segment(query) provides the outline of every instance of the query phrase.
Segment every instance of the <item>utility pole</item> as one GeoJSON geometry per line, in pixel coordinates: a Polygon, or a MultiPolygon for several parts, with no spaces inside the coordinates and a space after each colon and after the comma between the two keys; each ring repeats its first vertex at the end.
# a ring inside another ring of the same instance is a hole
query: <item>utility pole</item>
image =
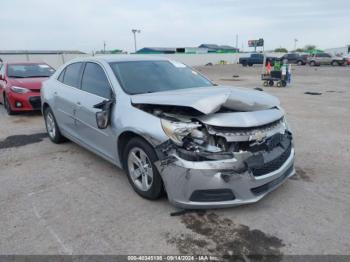
{"type": "Polygon", "coordinates": [[[104,40],[103,46],[104,44],[103,52],[105,55],[106,51],[106,42],[104,40]]]}
{"type": "Polygon", "coordinates": [[[236,34],[236,48],[238,51],[238,34],[236,34]]]}
{"type": "Polygon", "coordinates": [[[141,33],[141,30],[137,29],[133,29],[131,30],[134,36],[134,42],[135,54],[137,51],[137,46],[136,33],[141,33]]]}
{"type": "Polygon", "coordinates": [[[295,38],[294,41],[294,51],[296,51],[296,50],[298,39],[295,38]]]}

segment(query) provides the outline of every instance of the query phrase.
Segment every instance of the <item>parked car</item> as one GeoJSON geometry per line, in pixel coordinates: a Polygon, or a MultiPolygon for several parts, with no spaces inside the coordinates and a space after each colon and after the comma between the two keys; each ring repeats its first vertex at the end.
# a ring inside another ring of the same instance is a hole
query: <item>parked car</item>
{"type": "Polygon", "coordinates": [[[292,64],[305,65],[307,63],[307,59],[308,55],[301,55],[297,53],[289,53],[284,55],[279,59],[282,61],[286,60],[286,62],[292,64]]]}
{"type": "Polygon", "coordinates": [[[42,82],[52,75],[55,71],[54,69],[45,63],[3,63],[0,70],[0,101],[4,106],[8,114],[11,115],[17,112],[25,111],[40,110],[41,106],[40,93],[42,82]]]}
{"type": "MultiPolygon", "coordinates": [[[[254,53],[247,57],[243,57],[239,58],[239,64],[241,64],[244,66],[252,66],[255,64],[263,64],[264,62],[264,55],[259,53],[254,53]]],[[[271,63],[272,66],[277,59],[278,61],[278,58],[274,57],[266,57],[266,61],[270,61],[271,63]]]]}
{"type": "Polygon", "coordinates": [[[48,80],[43,84],[42,95],[42,109],[49,138],[55,143],[59,143],[68,138],[125,170],[131,186],[142,197],[149,199],[158,199],[165,190],[171,203],[184,208],[196,208],[225,207],[256,202],[283,183],[286,179],[294,174],[294,152],[291,132],[277,98],[260,91],[224,86],[216,86],[204,76],[187,66],[164,58],[153,58],[149,56],[133,56],[124,55],[75,59],[63,66],[48,80]]]}
{"type": "Polygon", "coordinates": [[[341,66],[346,64],[344,63],[346,63],[345,59],[341,57],[333,56],[327,53],[319,53],[311,55],[308,58],[308,62],[310,66],[330,65],[336,66],[337,65],[341,66]]]}
{"type": "Polygon", "coordinates": [[[350,55],[346,55],[344,56],[345,62],[346,65],[350,65],[350,55]]]}

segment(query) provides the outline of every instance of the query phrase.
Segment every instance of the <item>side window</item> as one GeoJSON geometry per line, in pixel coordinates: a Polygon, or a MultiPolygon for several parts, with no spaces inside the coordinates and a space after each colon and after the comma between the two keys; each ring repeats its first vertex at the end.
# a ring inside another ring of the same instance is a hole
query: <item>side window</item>
{"type": "Polygon", "coordinates": [[[82,90],[108,99],[111,98],[111,88],[107,78],[104,71],[98,64],[92,63],[88,62],[90,63],[86,63],[86,66],[83,74],[82,81],[82,90]]]}
{"type": "Polygon", "coordinates": [[[5,66],[2,64],[0,64],[0,73],[3,77],[5,74],[5,66]]]}
{"type": "Polygon", "coordinates": [[[57,80],[63,83],[65,71],[65,69],[63,70],[62,71],[59,76],[57,80]]]}
{"type": "Polygon", "coordinates": [[[67,66],[64,71],[65,71],[63,79],[63,83],[65,83],[65,84],[73,87],[80,88],[80,78],[82,66],[82,63],[74,63],[67,66]]]}

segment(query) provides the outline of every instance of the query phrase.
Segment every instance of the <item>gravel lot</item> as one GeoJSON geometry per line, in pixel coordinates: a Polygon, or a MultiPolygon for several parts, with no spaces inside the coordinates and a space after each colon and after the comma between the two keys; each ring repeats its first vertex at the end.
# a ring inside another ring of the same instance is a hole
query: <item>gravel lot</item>
{"type": "MultiPolygon", "coordinates": [[[[0,105],[0,254],[213,254],[274,254],[280,258],[288,254],[350,254],[350,179],[349,175],[350,147],[350,67],[316,67],[301,66],[293,68],[293,83],[291,88],[268,87],[263,90],[277,96],[286,111],[295,136],[297,175],[257,204],[220,210],[209,210],[200,213],[194,212],[176,216],[169,215],[176,210],[164,199],[154,202],[144,200],[134,193],[123,171],[75,144],[69,142],[59,145],[52,144],[45,135],[44,123],[40,114],[26,114],[9,117],[0,105]],[[306,95],[307,91],[323,93],[320,95],[306,95]]],[[[262,87],[260,79],[260,67],[244,68],[238,65],[217,65],[197,68],[218,83],[249,88],[262,87]]]]}

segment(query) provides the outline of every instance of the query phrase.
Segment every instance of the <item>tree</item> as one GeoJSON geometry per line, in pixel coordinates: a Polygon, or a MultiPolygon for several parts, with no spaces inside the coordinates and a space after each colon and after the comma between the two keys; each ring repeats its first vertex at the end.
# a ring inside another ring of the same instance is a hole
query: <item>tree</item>
{"type": "Polygon", "coordinates": [[[305,49],[303,48],[298,48],[294,51],[297,52],[305,52],[305,49]]]}
{"type": "Polygon", "coordinates": [[[316,46],[314,45],[306,45],[304,48],[305,51],[309,51],[317,49],[316,48],[316,46]]]}
{"type": "Polygon", "coordinates": [[[277,48],[273,51],[275,52],[288,53],[288,50],[285,48],[279,47],[281,48],[277,48]]]}

